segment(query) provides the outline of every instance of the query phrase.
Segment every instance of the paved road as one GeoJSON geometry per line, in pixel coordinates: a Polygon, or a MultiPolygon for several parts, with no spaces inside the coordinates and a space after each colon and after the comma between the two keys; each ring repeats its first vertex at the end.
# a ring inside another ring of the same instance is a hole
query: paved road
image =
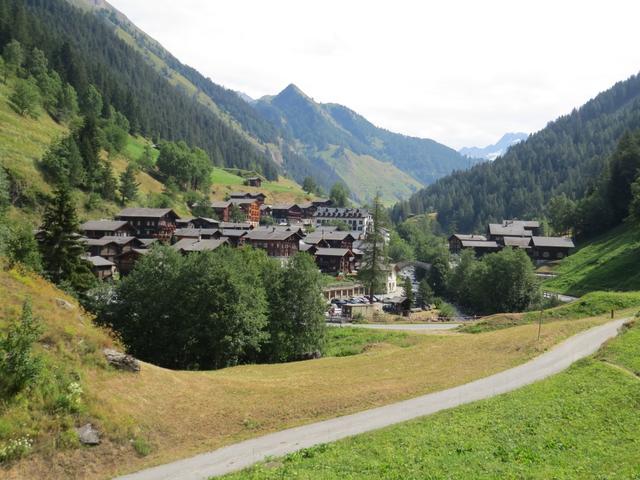
{"type": "Polygon", "coordinates": [[[382,330],[405,331],[431,331],[450,330],[458,327],[462,324],[456,323],[448,323],[412,324],[336,324],[328,323],[329,326],[342,327],[348,327],[369,329],[382,330]]]}
{"type": "Polygon", "coordinates": [[[152,468],[120,478],[120,480],[201,480],[246,468],[269,457],[279,457],[301,449],[378,429],[467,403],[495,396],[543,379],[564,370],[574,362],[595,352],[607,340],[615,336],[625,319],[610,322],[575,335],[547,352],[522,365],[461,386],[350,415],[274,433],[172,463],[152,468]]]}

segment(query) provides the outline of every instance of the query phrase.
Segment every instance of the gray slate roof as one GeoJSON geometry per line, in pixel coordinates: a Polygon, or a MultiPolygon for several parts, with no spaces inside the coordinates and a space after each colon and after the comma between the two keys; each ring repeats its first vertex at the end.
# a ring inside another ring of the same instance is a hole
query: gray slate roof
{"type": "Polygon", "coordinates": [[[114,263],[100,256],[92,256],[88,257],[84,257],[86,260],[90,262],[93,266],[98,267],[110,267],[115,265],[114,263]]]}
{"type": "Polygon", "coordinates": [[[339,248],[317,248],[315,255],[318,256],[326,256],[343,257],[347,255],[352,255],[352,253],[349,249],[339,248]]]}
{"type": "Polygon", "coordinates": [[[92,221],[88,221],[84,223],[80,226],[80,230],[85,231],[116,231],[121,228],[128,225],[128,222],[124,220],[94,220],[92,221]]]}
{"type": "Polygon", "coordinates": [[[541,247],[570,248],[574,248],[575,246],[573,241],[571,238],[563,237],[538,237],[534,236],[532,239],[532,243],[534,247],[541,247]]]}
{"type": "Polygon", "coordinates": [[[131,217],[154,218],[160,218],[166,215],[171,212],[179,218],[171,208],[124,208],[116,217],[131,217]]]}
{"type": "Polygon", "coordinates": [[[496,249],[500,248],[496,241],[482,241],[466,240],[461,241],[463,247],[470,248],[479,248],[496,249]]]}

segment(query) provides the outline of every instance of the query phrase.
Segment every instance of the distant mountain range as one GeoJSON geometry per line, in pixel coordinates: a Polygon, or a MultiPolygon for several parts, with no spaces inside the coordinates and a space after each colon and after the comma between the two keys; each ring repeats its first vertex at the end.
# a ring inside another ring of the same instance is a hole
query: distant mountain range
{"type": "Polygon", "coordinates": [[[459,154],[472,158],[492,161],[505,154],[508,148],[528,138],[529,134],[521,132],[514,133],[506,133],[497,143],[483,147],[465,147],[459,150],[459,154]]]}
{"type": "MultiPolygon", "coordinates": [[[[225,138],[237,135],[243,140],[255,150],[253,163],[262,171],[272,168],[269,162],[275,163],[281,172],[300,182],[307,176],[311,176],[327,191],[335,181],[342,181],[348,185],[356,202],[365,202],[372,198],[376,191],[381,191],[385,203],[390,204],[408,197],[415,191],[456,170],[469,168],[471,162],[454,150],[432,140],[404,136],[376,127],[360,115],[341,105],[318,103],[291,84],[277,95],[255,100],[243,93],[226,89],[178,60],[159,43],[141,30],[123,14],[104,0],[66,0],[85,11],[93,13],[111,27],[116,35],[140,53],[150,66],[178,91],[204,106],[233,132],[225,132],[225,138]]],[[[245,167],[242,160],[228,157],[224,151],[224,165],[245,167]]],[[[188,125],[180,124],[180,128],[188,129],[188,125]]]]}

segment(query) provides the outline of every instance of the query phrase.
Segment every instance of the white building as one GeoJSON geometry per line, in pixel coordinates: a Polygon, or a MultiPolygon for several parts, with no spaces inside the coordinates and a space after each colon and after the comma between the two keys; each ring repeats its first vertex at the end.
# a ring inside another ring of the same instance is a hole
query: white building
{"type": "Polygon", "coordinates": [[[372,222],[372,217],[367,210],[359,208],[345,208],[323,207],[319,207],[314,215],[314,225],[316,228],[324,225],[329,225],[333,222],[345,222],[352,230],[365,232],[369,229],[372,222]]]}

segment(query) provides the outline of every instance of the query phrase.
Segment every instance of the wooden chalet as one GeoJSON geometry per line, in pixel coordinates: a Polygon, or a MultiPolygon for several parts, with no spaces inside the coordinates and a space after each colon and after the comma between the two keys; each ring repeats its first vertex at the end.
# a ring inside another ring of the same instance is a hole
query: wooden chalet
{"type": "Polygon", "coordinates": [[[302,223],[303,214],[302,209],[296,204],[276,204],[271,206],[271,215],[276,222],[281,223],[302,223]]]}
{"type": "Polygon", "coordinates": [[[111,236],[104,236],[106,237],[86,239],[84,241],[86,249],[90,256],[100,256],[110,261],[114,262],[117,256],[123,253],[131,250],[135,248],[140,248],[144,246],[142,242],[135,237],[111,236]]]}
{"type": "Polygon", "coordinates": [[[470,244],[464,245],[463,241],[464,242],[487,242],[488,240],[486,236],[482,235],[477,235],[457,234],[453,234],[448,238],[450,252],[455,254],[459,253],[464,248],[469,248],[472,246],[470,244]]]}
{"type": "Polygon", "coordinates": [[[178,241],[185,238],[202,239],[216,239],[221,238],[222,234],[220,230],[216,228],[185,228],[181,229],[176,229],[174,232],[174,240],[178,241]]]}
{"type": "Polygon", "coordinates": [[[384,304],[388,307],[385,309],[391,313],[404,316],[409,316],[411,307],[410,301],[406,297],[402,296],[385,299],[384,304]]]}
{"type": "Polygon", "coordinates": [[[574,243],[571,238],[561,237],[549,237],[535,236],[531,238],[532,256],[535,260],[555,260],[564,258],[570,254],[571,250],[575,248],[574,243]]]}
{"type": "Polygon", "coordinates": [[[243,238],[244,243],[251,246],[265,250],[268,256],[275,257],[289,257],[295,255],[299,250],[299,243],[302,237],[296,231],[285,231],[273,229],[256,229],[247,233],[243,238]]]}
{"type": "Polygon", "coordinates": [[[261,214],[260,209],[260,205],[257,199],[241,199],[231,198],[230,203],[238,207],[246,215],[246,219],[250,224],[256,225],[259,223],[261,214]]]}
{"type": "Polygon", "coordinates": [[[115,263],[120,274],[120,275],[125,276],[129,274],[133,269],[135,265],[140,259],[142,257],[150,252],[150,250],[145,248],[133,248],[133,249],[125,251],[115,257],[115,263]]]}
{"type": "Polygon", "coordinates": [[[258,176],[253,176],[255,177],[250,177],[245,180],[246,185],[253,187],[257,187],[260,188],[262,183],[262,178],[258,176]]]}
{"type": "Polygon", "coordinates": [[[210,205],[216,216],[223,222],[230,222],[230,208],[232,204],[230,201],[212,201],[210,205]]]}
{"type": "Polygon", "coordinates": [[[329,207],[333,204],[331,199],[317,199],[311,201],[312,205],[316,207],[329,207]]]}
{"type": "Polygon", "coordinates": [[[354,255],[349,248],[316,248],[315,255],[315,260],[318,267],[323,273],[330,273],[332,274],[341,273],[345,274],[354,272],[354,255]]]}
{"type": "Polygon", "coordinates": [[[94,221],[87,221],[80,226],[80,230],[85,237],[94,239],[106,236],[112,237],[117,236],[135,236],[136,230],[130,225],[128,221],[118,220],[98,220],[94,221]]]}
{"type": "Polygon", "coordinates": [[[119,213],[114,219],[129,222],[136,232],[136,236],[143,238],[155,238],[166,242],[170,240],[176,227],[176,220],[180,218],[171,208],[126,208],[119,213]]]}
{"type": "Polygon", "coordinates": [[[488,240],[500,241],[503,237],[531,237],[540,233],[540,223],[536,221],[505,220],[500,224],[489,224],[487,230],[488,240]]]}
{"type": "Polygon", "coordinates": [[[302,218],[305,219],[313,219],[314,215],[316,212],[318,207],[311,202],[307,202],[299,203],[298,205],[302,211],[302,218]]]}
{"type": "Polygon", "coordinates": [[[249,232],[249,230],[231,229],[221,229],[221,238],[226,238],[231,246],[235,247],[239,247],[244,245],[244,238],[249,232]]]}
{"type": "Polygon", "coordinates": [[[176,229],[184,228],[182,229],[191,228],[203,228],[207,229],[212,228],[218,228],[220,223],[218,220],[206,217],[190,217],[186,218],[183,218],[176,220],[176,229]]]}
{"type": "Polygon", "coordinates": [[[115,275],[116,271],[116,267],[115,263],[100,256],[90,256],[84,258],[88,262],[93,273],[99,280],[108,280],[112,279],[115,275]]]}
{"type": "Polygon", "coordinates": [[[354,237],[349,231],[317,231],[310,234],[305,238],[305,242],[311,244],[318,244],[322,242],[332,248],[352,249],[356,239],[354,237]]]}
{"type": "Polygon", "coordinates": [[[266,199],[266,195],[262,193],[240,192],[233,192],[228,196],[232,199],[250,199],[257,200],[260,206],[264,204],[266,199]]]}

